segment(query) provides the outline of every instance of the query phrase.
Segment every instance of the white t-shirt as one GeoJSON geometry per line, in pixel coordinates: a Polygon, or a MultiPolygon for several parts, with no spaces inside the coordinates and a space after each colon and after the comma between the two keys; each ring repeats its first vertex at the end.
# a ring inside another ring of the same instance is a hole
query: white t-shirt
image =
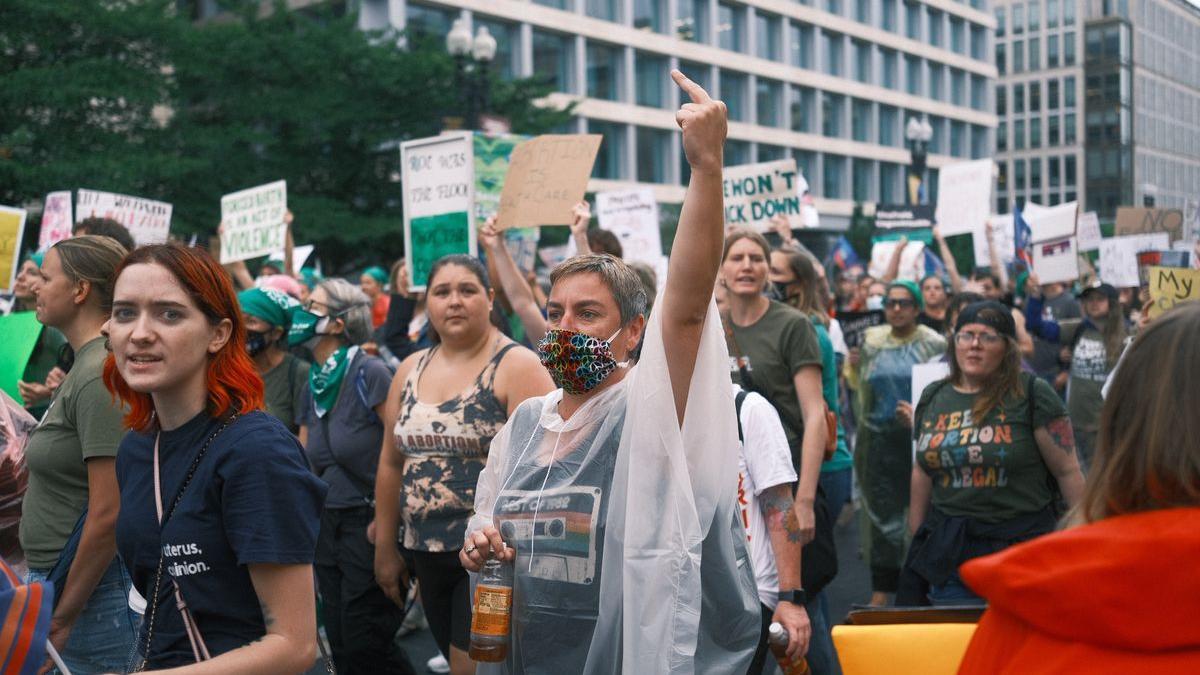
{"type": "MultiPolygon", "coordinates": [[[[778,574],[775,555],[765,520],[757,502],[757,497],[771,487],[797,481],[797,475],[792,464],[791,453],[781,421],[775,408],[761,395],[750,391],[744,400],[739,417],[744,438],[739,455],[738,498],[741,520],[747,535],[747,545],[754,568],[756,584],[761,602],[774,610],[777,604],[778,574]]],[[[734,383],[733,389],[735,397],[741,388],[734,383]]]]}

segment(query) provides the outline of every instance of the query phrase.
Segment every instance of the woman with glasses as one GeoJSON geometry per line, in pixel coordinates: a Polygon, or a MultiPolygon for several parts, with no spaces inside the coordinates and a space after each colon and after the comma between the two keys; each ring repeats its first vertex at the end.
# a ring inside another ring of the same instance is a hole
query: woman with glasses
{"type": "Polygon", "coordinates": [[[856,394],[856,415],[860,421],[854,461],[861,492],[861,525],[863,546],[871,570],[873,595],[870,604],[880,606],[887,604],[887,594],[897,591],[905,540],[905,510],[909,503],[909,483],[911,464],[911,376],[913,367],[939,357],[946,349],[946,340],[929,327],[918,324],[918,317],[923,308],[923,297],[916,283],[906,280],[897,280],[888,285],[884,302],[886,325],[867,329],[862,347],[851,350],[844,375],[856,394]]]}
{"type": "Polygon", "coordinates": [[[313,471],[329,486],[317,544],[315,566],[322,601],[321,614],[337,669],[340,673],[413,673],[405,653],[392,640],[402,621],[402,612],[376,583],[374,573],[374,548],[366,532],[374,514],[375,476],[384,435],[384,410],[392,373],[382,360],[365,352],[360,346],[371,338],[371,301],[361,289],[342,279],[329,279],[317,285],[304,305],[304,311],[294,312],[289,340],[294,344],[302,342],[314,355],[299,422],[308,429],[304,448],[313,471]]]}
{"type": "Polygon", "coordinates": [[[1075,453],[1073,428],[1065,407],[1048,382],[1021,371],[1015,323],[1008,309],[993,300],[969,305],[959,314],[950,350],[950,377],[926,388],[917,407],[913,434],[916,456],[912,471],[909,529],[914,535],[896,604],[983,604],[982,600],[964,585],[958,575],[958,566],[967,560],[992,553],[1052,531],[1058,518],[1057,507],[1059,493],[1073,508],[1082,493],[1083,479],[1075,453]]]}

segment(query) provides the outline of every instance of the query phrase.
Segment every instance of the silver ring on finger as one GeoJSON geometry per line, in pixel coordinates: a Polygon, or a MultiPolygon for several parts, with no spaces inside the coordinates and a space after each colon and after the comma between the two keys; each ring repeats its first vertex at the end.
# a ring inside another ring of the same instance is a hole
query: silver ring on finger
{"type": "Polygon", "coordinates": [[[464,552],[468,555],[476,551],[476,546],[473,544],[467,544],[464,548],[464,552]]]}

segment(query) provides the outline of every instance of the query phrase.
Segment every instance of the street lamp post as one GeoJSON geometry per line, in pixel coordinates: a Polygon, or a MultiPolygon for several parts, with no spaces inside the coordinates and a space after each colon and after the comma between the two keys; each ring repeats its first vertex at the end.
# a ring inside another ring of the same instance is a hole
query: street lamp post
{"type": "Polygon", "coordinates": [[[463,123],[469,129],[477,129],[479,115],[487,109],[489,92],[488,65],[494,60],[497,49],[497,43],[486,27],[480,26],[473,39],[465,17],[461,17],[455,20],[446,38],[447,51],[454,57],[456,70],[455,75],[456,85],[465,100],[466,114],[463,123]]]}
{"type": "Polygon", "coordinates": [[[908,188],[906,192],[909,207],[921,204],[921,186],[926,170],[928,145],[933,135],[933,130],[926,117],[919,120],[914,117],[910,117],[906,126],[905,136],[909,143],[911,158],[908,175],[908,188]]]}

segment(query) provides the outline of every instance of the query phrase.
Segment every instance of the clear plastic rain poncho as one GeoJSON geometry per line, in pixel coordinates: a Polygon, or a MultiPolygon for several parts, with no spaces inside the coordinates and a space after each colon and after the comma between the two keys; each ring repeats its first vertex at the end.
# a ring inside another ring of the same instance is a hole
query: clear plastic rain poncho
{"type": "Polygon", "coordinates": [[[487,465],[479,480],[469,532],[493,523],[516,552],[511,640],[506,664],[481,664],[476,672],[525,674],[706,673],[726,675],[746,671],[761,630],[759,604],[741,525],[736,519],[737,436],[724,339],[715,306],[710,304],[690,389],[683,428],[678,424],[659,319],[651,314],[640,362],[621,382],[597,394],[566,421],[557,412],[562,390],[523,403],[493,440],[487,465]]]}
{"type": "Polygon", "coordinates": [[[911,387],[913,366],[945,354],[946,340],[928,327],[918,326],[916,332],[904,339],[895,338],[889,325],[868,329],[861,349],[858,371],[850,375],[851,384],[856,387],[860,421],[854,457],[855,473],[860,484],[862,505],[861,516],[865,521],[863,549],[872,571],[874,590],[892,590],[903,561],[904,541],[907,530],[905,512],[908,507],[912,466],[911,429],[896,420],[896,405],[901,400],[912,403],[911,387]]]}

